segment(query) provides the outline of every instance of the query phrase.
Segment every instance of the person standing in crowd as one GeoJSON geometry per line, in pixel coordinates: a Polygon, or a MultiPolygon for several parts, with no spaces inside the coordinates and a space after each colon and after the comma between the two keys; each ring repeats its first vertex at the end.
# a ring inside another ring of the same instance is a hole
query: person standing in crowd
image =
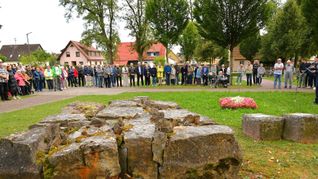
{"type": "Polygon", "coordinates": [[[202,69],[202,73],[201,71],[203,80],[203,85],[206,86],[208,85],[208,81],[209,69],[207,65],[208,64],[204,64],[204,65],[202,69]]]}
{"type": "Polygon", "coordinates": [[[8,72],[4,66],[2,60],[0,60],[0,90],[1,100],[4,101],[8,100],[8,82],[9,76],[8,72]]]}
{"type": "Polygon", "coordinates": [[[277,85],[278,82],[278,88],[281,89],[281,78],[284,67],[284,66],[281,59],[279,59],[281,58],[277,59],[277,63],[275,63],[274,68],[274,89],[276,89],[277,85]]]}
{"type": "Polygon", "coordinates": [[[184,64],[181,68],[181,74],[182,76],[181,81],[181,85],[185,85],[187,82],[188,67],[187,64],[184,64]]]}
{"type": "Polygon", "coordinates": [[[20,99],[18,92],[18,85],[16,80],[14,76],[15,75],[13,70],[11,69],[13,68],[9,65],[8,67],[7,65],[8,79],[8,88],[10,93],[11,93],[12,97],[15,101],[15,99],[20,99]]]}
{"type": "Polygon", "coordinates": [[[150,72],[152,80],[152,86],[156,86],[157,80],[157,69],[155,64],[153,64],[153,66],[150,70],[150,72]]]}
{"type": "Polygon", "coordinates": [[[87,65],[84,65],[83,72],[84,73],[84,77],[85,85],[83,86],[87,87],[91,85],[91,83],[90,85],[91,81],[88,82],[88,79],[90,75],[89,68],[87,65]]]}
{"type": "Polygon", "coordinates": [[[82,65],[78,65],[77,69],[78,73],[78,86],[80,87],[84,87],[85,85],[85,80],[84,69],[82,65]]]}
{"type": "Polygon", "coordinates": [[[172,85],[176,85],[176,70],[172,64],[171,66],[171,72],[170,77],[170,81],[172,85]]]}
{"type": "Polygon", "coordinates": [[[111,88],[111,70],[112,70],[110,65],[106,65],[106,67],[104,67],[104,71],[103,73],[105,88],[111,88]]]}
{"type": "Polygon", "coordinates": [[[187,83],[188,85],[192,85],[193,81],[193,77],[194,69],[192,65],[189,65],[187,69],[187,83]]]}
{"type": "Polygon", "coordinates": [[[44,74],[47,84],[49,92],[50,91],[54,90],[53,89],[53,73],[50,67],[51,66],[47,66],[47,67],[44,72],[44,74]]]}
{"type": "Polygon", "coordinates": [[[230,84],[231,74],[231,70],[230,66],[228,66],[226,71],[227,81],[228,86],[230,84]]]}
{"type": "Polygon", "coordinates": [[[312,88],[310,89],[314,88],[315,84],[315,73],[314,73],[310,70],[311,68],[312,70],[314,65],[310,63],[308,63],[308,68],[307,66],[308,70],[309,68],[307,75],[308,77],[308,87],[306,88],[312,88]]]}
{"type": "Polygon", "coordinates": [[[162,65],[161,64],[160,62],[158,65],[157,72],[157,76],[159,85],[162,85],[162,81],[164,74],[163,76],[164,70],[164,69],[162,65]]]}
{"type": "Polygon", "coordinates": [[[129,71],[129,69],[126,64],[122,67],[122,71],[123,85],[124,87],[128,87],[129,85],[129,79],[128,81],[129,77],[128,79],[129,71]]]}
{"type": "Polygon", "coordinates": [[[242,77],[244,76],[244,70],[245,72],[244,65],[241,63],[237,71],[238,73],[237,79],[236,82],[237,85],[241,85],[242,81],[242,77]]]}
{"type": "Polygon", "coordinates": [[[74,71],[73,66],[70,66],[68,69],[68,78],[69,82],[68,80],[69,87],[74,87],[76,85],[74,81],[74,71]]]}
{"type": "Polygon", "coordinates": [[[61,86],[61,79],[62,71],[58,64],[56,63],[52,70],[53,71],[54,85],[54,91],[55,91],[59,90],[62,91],[61,86]]]}
{"type": "Polygon", "coordinates": [[[118,64],[116,68],[117,68],[117,74],[116,79],[117,87],[122,87],[123,86],[122,83],[122,69],[118,64]]]}
{"type": "Polygon", "coordinates": [[[44,70],[43,67],[40,67],[40,77],[42,88],[42,89],[46,89],[47,85],[46,87],[46,82],[44,74],[44,70]]]}
{"type": "Polygon", "coordinates": [[[259,77],[257,77],[259,81],[258,80],[260,86],[262,83],[263,78],[266,72],[266,71],[262,63],[261,62],[260,67],[259,65],[257,72],[258,70],[257,75],[259,77]]]}
{"type": "Polygon", "coordinates": [[[17,81],[19,87],[21,91],[22,96],[23,95],[27,95],[28,93],[26,87],[26,83],[29,83],[22,73],[21,70],[17,70],[16,74],[14,76],[17,81]]]}
{"type": "Polygon", "coordinates": [[[103,74],[103,70],[101,66],[102,65],[99,65],[96,67],[95,78],[97,78],[97,82],[96,83],[97,87],[102,88],[103,86],[103,77],[104,79],[103,74]]]}
{"type": "Polygon", "coordinates": [[[254,60],[253,65],[253,83],[254,85],[258,85],[259,84],[258,75],[257,77],[257,72],[259,65],[259,61],[258,60],[254,60]]]}
{"type": "Polygon", "coordinates": [[[135,66],[134,68],[133,63],[130,63],[129,71],[130,83],[130,87],[134,86],[135,88],[135,76],[137,69],[135,69],[135,66]]]}
{"type": "Polygon", "coordinates": [[[146,64],[144,69],[145,83],[146,86],[150,86],[150,78],[151,76],[150,72],[150,68],[149,64],[146,64]]]}
{"type": "Polygon", "coordinates": [[[293,79],[294,67],[291,61],[289,59],[285,65],[284,76],[284,84],[285,84],[284,88],[287,88],[288,87],[288,83],[289,85],[290,90],[292,87],[293,79]]]}
{"type": "Polygon", "coordinates": [[[67,89],[68,87],[68,79],[67,81],[68,77],[68,69],[67,71],[66,67],[62,67],[61,69],[62,73],[62,82],[61,80],[62,85],[62,89],[67,89]]]}
{"type": "Polygon", "coordinates": [[[33,78],[34,82],[35,86],[34,84],[35,90],[36,92],[40,92],[41,90],[40,91],[41,86],[40,88],[41,83],[40,78],[40,74],[39,67],[37,67],[35,71],[33,73],[33,78]]]}
{"type": "Polygon", "coordinates": [[[301,60],[303,61],[300,63],[299,70],[299,80],[298,87],[301,88],[301,87],[306,88],[307,86],[306,80],[307,76],[307,65],[305,60],[301,60]]]}
{"type": "Polygon", "coordinates": [[[140,62],[139,61],[136,69],[137,77],[137,86],[140,86],[140,82],[143,87],[144,84],[144,78],[143,80],[144,73],[144,69],[143,64],[142,66],[140,62]]]}
{"type": "Polygon", "coordinates": [[[250,61],[247,62],[247,68],[246,66],[245,72],[247,79],[247,86],[252,86],[252,80],[253,68],[253,64],[252,66],[250,61]]]}
{"type": "Polygon", "coordinates": [[[315,100],[314,103],[318,105],[318,57],[315,57],[315,60],[311,66],[311,69],[310,69],[313,74],[314,72],[315,78],[315,82],[316,86],[315,84],[316,87],[315,92],[316,92],[315,96],[315,100]]]}
{"type": "Polygon", "coordinates": [[[201,76],[202,68],[200,64],[198,64],[195,71],[195,81],[197,85],[201,85],[201,81],[202,75],[201,76]]]}
{"type": "Polygon", "coordinates": [[[92,69],[92,77],[93,85],[94,87],[98,87],[98,83],[97,85],[98,81],[97,83],[98,79],[96,71],[96,66],[93,66],[92,69]]]}
{"type": "Polygon", "coordinates": [[[74,82],[74,86],[77,87],[78,86],[79,76],[78,71],[76,67],[72,66],[73,71],[74,75],[73,82],[74,82]]]}
{"type": "Polygon", "coordinates": [[[176,71],[176,85],[179,85],[180,79],[179,75],[180,73],[180,68],[177,64],[175,65],[174,66],[174,67],[176,71]]]}
{"type": "MultiPolygon", "coordinates": [[[[34,83],[33,80],[33,73],[32,68],[31,66],[27,66],[26,69],[26,73],[28,76],[29,77],[28,82],[29,85],[27,85],[27,89],[26,90],[28,94],[31,94],[32,92],[32,87],[34,83]]],[[[23,68],[20,68],[21,72],[23,71],[21,69],[23,68]]]]}
{"type": "Polygon", "coordinates": [[[164,69],[164,73],[165,75],[166,85],[168,85],[169,87],[170,83],[170,78],[171,70],[172,70],[170,65],[167,63],[166,62],[164,69]]]}

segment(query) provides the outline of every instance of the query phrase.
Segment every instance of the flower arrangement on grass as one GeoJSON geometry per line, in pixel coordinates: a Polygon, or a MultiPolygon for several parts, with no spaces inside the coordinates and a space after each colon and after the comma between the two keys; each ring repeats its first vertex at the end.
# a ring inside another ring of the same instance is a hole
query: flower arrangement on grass
{"type": "Polygon", "coordinates": [[[238,97],[231,97],[221,98],[219,101],[221,107],[224,108],[233,109],[244,108],[257,109],[258,107],[255,101],[251,98],[242,97],[236,96],[238,97]]]}

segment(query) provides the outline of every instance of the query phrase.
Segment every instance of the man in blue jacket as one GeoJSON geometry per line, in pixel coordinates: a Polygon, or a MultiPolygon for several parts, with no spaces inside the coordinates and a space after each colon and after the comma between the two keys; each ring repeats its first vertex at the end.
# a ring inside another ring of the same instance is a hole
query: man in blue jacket
{"type": "Polygon", "coordinates": [[[207,65],[208,64],[204,64],[203,69],[202,67],[202,71],[201,75],[202,73],[203,82],[204,86],[207,86],[208,85],[208,81],[209,69],[207,65]]]}
{"type": "Polygon", "coordinates": [[[165,76],[166,80],[166,85],[170,85],[170,75],[172,70],[170,65],[169,64],[165,64],[164,71],[165,76]]]}

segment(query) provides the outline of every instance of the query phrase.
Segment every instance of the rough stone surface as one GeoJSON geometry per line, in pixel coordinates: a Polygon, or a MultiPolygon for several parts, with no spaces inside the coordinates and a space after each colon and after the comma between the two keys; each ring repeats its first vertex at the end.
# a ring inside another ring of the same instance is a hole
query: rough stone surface
{"type": "Polygon", "coordinates": [[[160,177],[163,178],[199,178],[237,178],[237,176],[242,158],[238,145],[233,135],[233,131],[228,127],[224,126],[213,125],[211,126],[202,126],[198,127],[190,126],[183,126],[175,127],[174,132],[169,141],[168,141],[164,150],[163,164],[160,169],[160,177]]]}
{"type": "Polygon", "coordinates": [[[111,101],[109,104],[110,107],[139,107],[142,105],[134,101],[126,100],[114,100],[116,101],[111,101]]]}
{"type": "Polygon", "coordinates": [[[160,110],[175,109],[180,109],[179,105],[178,104],[173,102],[159,101],[148,101],[150,100],[146,101],[145,105],[150,107],[153,108],[160,110]]]}
{"type": "Polygon", "coordinates": [[[107,136],[94,136],[84,139],[79,143],[74,143],[70,145],[51,155],[48,160],[49,162],[49,166],[55,171],[51,174],[53,178],[96,178],[100,177],[105,178],[118,177],[120,173],[120,169],[118,153],[117,145],[116,140],[114,136],[107,136]]]}
{"type": "Polygon", "coordinates": [[[284,139],[302,143],[317,143],[318,141],[318,115],[308,114],[298,113],[294,113],[296,114],[292,114],[284,115],[283,117],[285,121],[284,128],[283,137],[284,139]]]}
{"type": "Polygon", "coordinates": [[[36,127],[28,131],[23,133],[10,136],[6,138],[0,139],[0,178],[41,178],[42,165],[37,162],[37,157],[39,153],[43,153],[47,151],[50,147],[52,143],[58,135],[59,131],[59,127],[56,125],[47,125],[49,126],[36,127]]]}
{"type": "Polygon", "coordinates": [[[144,112],[143,108],[139,107],[110,107],[108,108],[107,108],[98,113],[97,116],[98,118],[102,118],[107,120],[108,119],[131,119],[135,118],[139,115],[142,115],[144,112]]]}
{"type": "Polygon", "coordinates": [[[242,129],[243,127],[243,133],[250,137],[251,137],[256,140],[279,140],[282,138],[284,121],[282,117],[260,114],[248,114],[243,116],[242,129]]]}
{"type": "Polygon", "coordinates": [[[124,133],[124,146],[127,150],[127,160],[128,166],[127,170],[130,175],[135,178],[158,178],[157,163],[153,161],[152,146],[152,141],[154,136],[155,130],[155,125],[150,123],[150,119],[139,118],[141,119],[129,121],[129,123],[133,127],[124,133]],[[144,121],[149,121],[149,123],[144,123],[144,121]]]}
{"type": "Polygon", "coordinates": [[[65,107],[62,111],[62,113],[67,114],[83,114],[86,116],[84,117],[90,118],[95,117],[98,112],[105,108],[105,105],[97,103],[91,102],[74,102],[65,107]]]}
{"type": "Polygon", "coordinates": [[[64,109],[62,114],[49,117],[30,127],[28,132],[0,140],[0,178],[90,178],[124,179],[128,178],[145,179],[196,178],[236,178],[241,162],[241,154],[231,129],[225,126],[218,126],[210,119],[180,108],[176,103],[160,101],[152,101],[147,97],[140,96],[132,100],[124,100],[112,101],[106,109],[102,104],[77,102],[69,105],[64,109]]]}

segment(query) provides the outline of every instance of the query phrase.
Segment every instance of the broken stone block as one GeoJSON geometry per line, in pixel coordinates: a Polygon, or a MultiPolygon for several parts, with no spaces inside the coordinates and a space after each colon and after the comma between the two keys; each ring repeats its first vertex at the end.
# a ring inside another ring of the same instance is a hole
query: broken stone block
{"type": "Polygon", "coordinates": [[[137,102],[129,100],[114,100],[116,101],[112,101],[109,103],[109,107],[140,107],[140,103],[139,105],[137,102]]]}
{"type": "Polygon", "coordinates": [[[105,108],[105,105],[99,103],[89,102],[75,102],[66,106],[62,111],[63,114],[83,114],[86,116],[84,117],[90,118],[95,117],[98,112],[105,108]]]}
{"type": "Polygon", "coordinates": [[[279,140],[282,138],[284,121],[281,117],[274,116],[270,115],[258,114],[247,114],[243,116],[242,129],[243,127],[243,133],[250,137],[257,140],[279,140]]]}
{"type": "Polygon", "coordinates": [[[46,170],[51,171],[46,177],[57,178],[107,178],[118,177],[120,173],[120,169],[118,151],[116,140],[114,136],[93,136],[83,140],[81,143],[74,143],[61,149],[49,156],[48,160],[49,164],[47,165],[51,168],[46,168],[46,170]]]}
{"type": "Polygon", "coordinates": [[[100,118],[108,120],[115,119],[131,119],[135,118],[139,115],[142,115],[144,112],[143,108],[139,107],[108,107],[97,114],[97,117],[100,118]]]}
{"type": "Polygon", "coordinates": [[[167,141],[168,141],[168,137],[167,133],[162,132],[158,131],[156,131],[154,135],[152,144],[153,160],[154,161],[161,165],[162,165],[163,161],[163,154],[167,141]]]}
{"type": "Polygon", "coordinates": [[[179,126],[174,128],[174,133],[168,141],[164,150],[163,163],[159,170],[160,172],[160,178],[168,179],[169,178],[179,179],[188,178],[238,178],[238,174],[242,159],[239,147],[234,137],[232,129],[226,126],[213,125],[211,126],[179,126]]]}
{"type": "Polygon", "coordinates": [[[183,109],[172,109],[168,110],[161,110],[159,111],[164,113],[164,118],[167,119],[171,119],[176,122],[179,124],[177,125],[186,125],[184,126],[191,125],[195,125],[199,124],[200,118],[200,116],[199,115],[188,111],[183,109]]]}
{"type": "Polygon", "coordinates": [[[302,143],[317,143],[318,141],[318,115],[310,114],[299,113],[296,113],[292,114],[284,115],[283,117],[285,121],[284,128],[283,137],[284,139],[302,143]]]}
{"type": "Polygon", "coordinates": [[[204,116],[200,116],[199,124],[197,124],[201,126],[208,125],[216,125],[217,123],[212,120],[208,117],[204,116]]]}
{"type": "Polygon", "coordinates": [[[48,125],[46,126],[33,128],[28,131],[23,133],[10,136],[6,138],[0,139],[0,178],[41,178],[42,165],[38,162],[38,158],[40,154],[47,152],[50,147],[52,143],[58,135],[59,129],[59,125],[48,125]]]}
{"type": "Polygon", "coordinates": [[[159,101],[147,101],[145,104],[145,106],[147,106],[151,108],[154,108],[160,110],[175,109],[180,109],[179,105],[178,104],[173,102],[159,101]]]}
{"type": "Polygon", "coordinates": [[[84,114],[62,114],[58,115],[50,116],[46,118],[42,121],[41,120],[40,124],[60,124],[61,127],[76,128],[76,127],[79,128],[85,125],[89,125],[90,123],[87,118],[86,118],[84,114]]]}
{"type": "Polygon", "coordinates": [[[152,146],[152,141],[154,136],[155,130],[155,125],[150,123],[144,123],[145,120],[150,121],[151,120],[142,118],[138,120],[133,120],[129,121],[129,124],[132,125],[132,128],[124,132],[124,146],[127,150],[127,161],[128,165],[127,169],[129,174],[134,178],[157,178],[158,171],[157,170],[157,163],[153,161],[152,146]]]}
{"type": "Polygon", "coordinates": [[[140,104],[144,104],[151,99],[147,96],[138,96],[136,97],[135,97],[133,101],[134,101],[140,104]]]}

